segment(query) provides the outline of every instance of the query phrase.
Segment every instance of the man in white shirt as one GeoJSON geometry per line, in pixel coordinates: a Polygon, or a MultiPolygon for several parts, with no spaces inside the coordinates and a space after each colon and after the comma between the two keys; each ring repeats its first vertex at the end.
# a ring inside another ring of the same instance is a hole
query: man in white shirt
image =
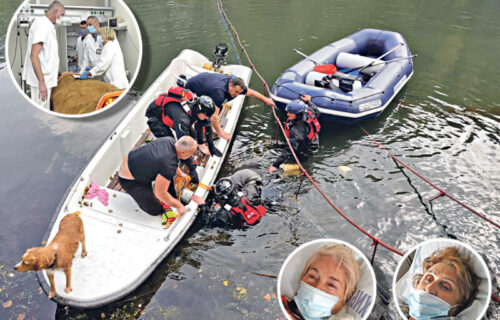
{"type": "Polygon", "coordinates": [[[87,25],[86,20],[82,20],[80,24],[80,34],[77,39],[76,47],[77,55],[77,65],[74,71],[75,72],[82,68],[81,67],[83,63],[84,57],[84,46],[83,42],[86,37],[88,34],[87,29],[87,25]]]}
{"type": "Polygon", "coordinates": [[[54,1],[49,6],[46,15],[35,19],[30,28],[29,32],[27,49],[22,77],[31,88],[31,99],[38,105],[45,109],[50,110],[50,97],[52,88],[57,86],[57,79],[59,67],[59,63],[58,46],[55,27],[54,24],[59,24],[65,12],[64,6],[58,1],[54,1]]]}
{"type": "Polygon", "coordinates": [[[84,51],[83,62],[79,63],[81,68],[80,72],[88,71],[93,67],[99,62],[102,49],[102,39],[99,33],[99,19],[95,16],[89,16],[87,19],[87,30],[89,35],[85,37],[83,43],[84,47],[84,51]]]}

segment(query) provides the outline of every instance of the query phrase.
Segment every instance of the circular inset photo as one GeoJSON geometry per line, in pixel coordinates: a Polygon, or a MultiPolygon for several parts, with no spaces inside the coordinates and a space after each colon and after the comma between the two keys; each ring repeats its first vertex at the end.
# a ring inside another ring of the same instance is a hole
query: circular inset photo
{"type": "Polygon", "coordinates": [[[359,249],[344,241],[332,239],[321,239],[312,241],[302,245],[291,253],[285,261],[280,271],[277,290],[280,297],[280,306],[286,317],[293,320],[300,319],[314,320],[318,319],[347,319],[351,320],[367,319],[374,306],[376,297],[376,281],[374,272],[369,262],[359,249]]]}
{"type": "Polygon", "coordinates": [[[6,59],[10,75],[20,91],[35,107],[54,115],[66,117],[83,117],[98,114],[108,109],[119,101],[128,92],[138,73],[142,57],[142,42],[141,35],[136,19],[123,0],[95,0],[91,1],[75,0],[52,1],[48,0],[30,0],[23,3],[12,18],[6,37],[6,59]]]}
{"type": "Polygon", "coordinates": [[[491,293],[491,278],[487,266],[482,258],[473,248],[466,244],[455,240],[447,239],[432,239],[424,242],[413,248],[401,260],[395,273],[393,284],[393,292],[398,311],[404,319],[468,319],[472,320],[479,319],[484,315],[489,304],[491,293]]]}

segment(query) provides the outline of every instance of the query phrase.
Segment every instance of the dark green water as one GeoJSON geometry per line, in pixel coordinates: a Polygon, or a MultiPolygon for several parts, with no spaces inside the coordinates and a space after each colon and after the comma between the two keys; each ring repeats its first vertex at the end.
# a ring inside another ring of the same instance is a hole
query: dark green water
{"type": "MultiPolygon", "coordinates": [[[[94,119],[79,121],[51,118],[30,107],[11,86],[3,63],[0,70],[4,116],[1,120],[0,154],[0,216],[2,227],[0,231],[0,302],[12,300],[13,306],[0,309],[0,318],[15,318],[22,312],[29,318],[94,319],[104,314],[104,318],[179,319],[283,319],[275,297],[269,303],[263,296],[275,293],[276,280],[255,276],[252,271],[277,274],[286,256],[300,244],[326,235],[353,243],[367,256],[371,255],[370,241],[331,210],[311,185],[307,184],[296,202],[297,177],[282,178],[265,174],[267,188],[281,192],[281,200],[257,226],[244,230],[205,229],[197,223],[176,249],[140,288],[125,300],[98,310],[80,311],[57,307],[39,292],[34,275],[9,275],[11,267],[27,248],[38,244],[63,193],[107,135],[133,105],[133,101],[94,119]],[[237,286],[247,289],[247,297],[237,296],[237,286]]],[[[395,30],[404,35],[413,53],[417,53],[414,76],[381,116],[361,124],[392,152],[441,187],[494,220],[500,221],[499,163],[500,103],[497,89],[500,45],[500,2],[495,0],[473,1],[458,0],[438,1],[284,1],[230,1],[222,1],[255,64],[270,84],[288,67],[301,59],[291,51],[294,47],[308,54],[327,44],[365,27],[395,30]]],[[[306,167],[335,204],[377,237],[402,251],[406,251],[423,240],[440,237],[452,237],[468,243],[481,253],[490,268],[495,294],[499,293],[500,269],[500,232],[449,200],[441,197],[430,206],[428,202],[437,192],[410,173],[401,170],[356,126],[350,127],[327,123],[320,134],[321,148],[306,167]],[[340,164],[353,169],[347,179],[342,178],[336,169],[340,164]]],[[[144,56],[140,74],[134,86],[139,96],[184,47],[210,55],[216,42],[228,41],[215,1],[156,1],[126,1],[138,19],[143,33],[144,56]]],[[[232,148],[222,175],[244,167],[254,168],[264,174],[276,153],[273,119],[269,108],[254,100],[247,100],[232,148]]],[[[392,276],[400,257],[380,247],[374,265],[378,282],[382,288],[390,292],[392,276]]],[[[3,60],[3,44],[7,23],[20,1],[0,0],[0,64],[3,60]]],[[[378,300],[371,319],[398,319],[395,308],[378,300]]],[[[499,319],[499,306],[491,303],[486,319],[499,319]]],[[[255,76],[251,87],[262,90],[261,84],[255,76]]],[[[235,62],[233,54],[228,62],[235,62]]]]}

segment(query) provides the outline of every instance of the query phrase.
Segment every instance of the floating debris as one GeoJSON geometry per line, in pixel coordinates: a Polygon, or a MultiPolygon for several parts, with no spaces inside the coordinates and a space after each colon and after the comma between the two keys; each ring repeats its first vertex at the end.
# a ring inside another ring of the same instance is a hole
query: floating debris
{"type": "Polygon", "coordinates": [[[272,298],[270,294],[268,292],[264,297],[265,300],[269,302],[270,302],[272,298]]]}
{"type": "Polygon", "coordinates": [[[341,175],[345,178],[347,178],[347,175],[349,171],[352,171],[352,169],[346,166],[338,166],[338,170],[341,175]]]}
{"type": "Polygon", "coordinates": [[[285,174],[290,175],[299,175],[300,173],[300,168],[298,164],[281,164],[280,167],[284,172],[285,174]]]}
{"type": "Polygon", "coordinates": [[[228,286],[228,282],[226,279],[223,283],[223,285],[227,287],[228,286]]]}
{"type": "Polygon", "coordinates": [[[16,319],[17,320],[24,320],[25,318],[25,314],[24,313],[20,313],[20,315],[19,313],[16,319]]]}
{"type": "Polygon", "coordinates": [[[8,308],[12,306],[12,300],[10,300],[4,303],[3,304],[3,308],[8,308]]]}
{"type": "Polygon", "coordinates": [[[235,291],[233,291],[233,295],[236,299],[241,300],[246,300],[247,298],[247,290],[243,287],[237,287],[235,291]]]}

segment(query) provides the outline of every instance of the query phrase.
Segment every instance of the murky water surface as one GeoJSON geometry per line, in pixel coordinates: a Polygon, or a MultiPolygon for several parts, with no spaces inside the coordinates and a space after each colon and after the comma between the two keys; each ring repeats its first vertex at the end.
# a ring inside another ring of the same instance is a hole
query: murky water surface
{"type": "MultiPolygon", "coordinates": [[[[40,290],[34,274],[14,274],[12,268],[27,248],[38,245],[62,196],[110,132],[132,107],[140,95],[183,48],[191,48],[210,56],[215,43],[228,41],[215,1],[127,1],[143,30],[144,56],[140,74],[129,99],[106,113],[90,119],[70,120],[51,117],[28,105],[11,83],[5,66],[4,43],[7,26],[20,1],[0,0],[0,83],[2,102],[0,149],[0,303],[12,301],[11,307],[0,307],[0,319],[15,319],[22,313],[29,319],[71,318],[80,319],[110,318],[174,319],[283,319],[275,295],[276,280],[256,275],[252,272],[278,273],[283,261],[298,245],[325,235],[354,243],[370,258],[372,250],[370,241],[333,211],[308,182],[296,200],[295,195],[300,178],[269,175],[264,172],[276,155],[275,130],[270,109],[255,100],[247,99],[232,148],[221,175],[229,174],[240,168],[252,168],[265,175],[267,196],[276,203],[258,226],[242,230],[207,229],[196,223],[172,253],[143,285],[126,299],[97,310],[83,311],[60,307],[48,300],[40,290]]],[[[500,221],[499,162],[500,108],[498,89],[500,15],[500,2],[495,0],[471,1],[323,1],[244,1],[228,0],[223,3],[255,63],[271,85],[286,67],[301,59],[291,51],[294,47],[308,54],[327,44],[365,27],[395,30],[403,34],[416,58],[414,76],[381,116],[362,123],[387,149],[451,194],[495,220],[500,221]]],[[[437,192],[406,170],[398,166],[356,126],[325,124],[320,136],[321,149],[305,166],[336,204],[364,228],[392,246],[404,251],[424,240],[439,237],[457,238],[474,246],[486,260],[494,281],[494,292],[499,293],[500,268],[499,231],[445,197],[428,204],[437,192]],[[342,177],[336,168],[341,165],[352,168],[347,178],[342,177]]],[[[374,265],[380,287],[389,292],[398,256],[380,247],[374,265]]],[[[378,300],[371,319],[398,319],[395,308],[378,300]]],[[[486,319],[498,319],[500,315],[497,305],[491,304],[486,319]]],[[[251,86],[262,91],[261,84],[255,76],[251,86]]]]}

